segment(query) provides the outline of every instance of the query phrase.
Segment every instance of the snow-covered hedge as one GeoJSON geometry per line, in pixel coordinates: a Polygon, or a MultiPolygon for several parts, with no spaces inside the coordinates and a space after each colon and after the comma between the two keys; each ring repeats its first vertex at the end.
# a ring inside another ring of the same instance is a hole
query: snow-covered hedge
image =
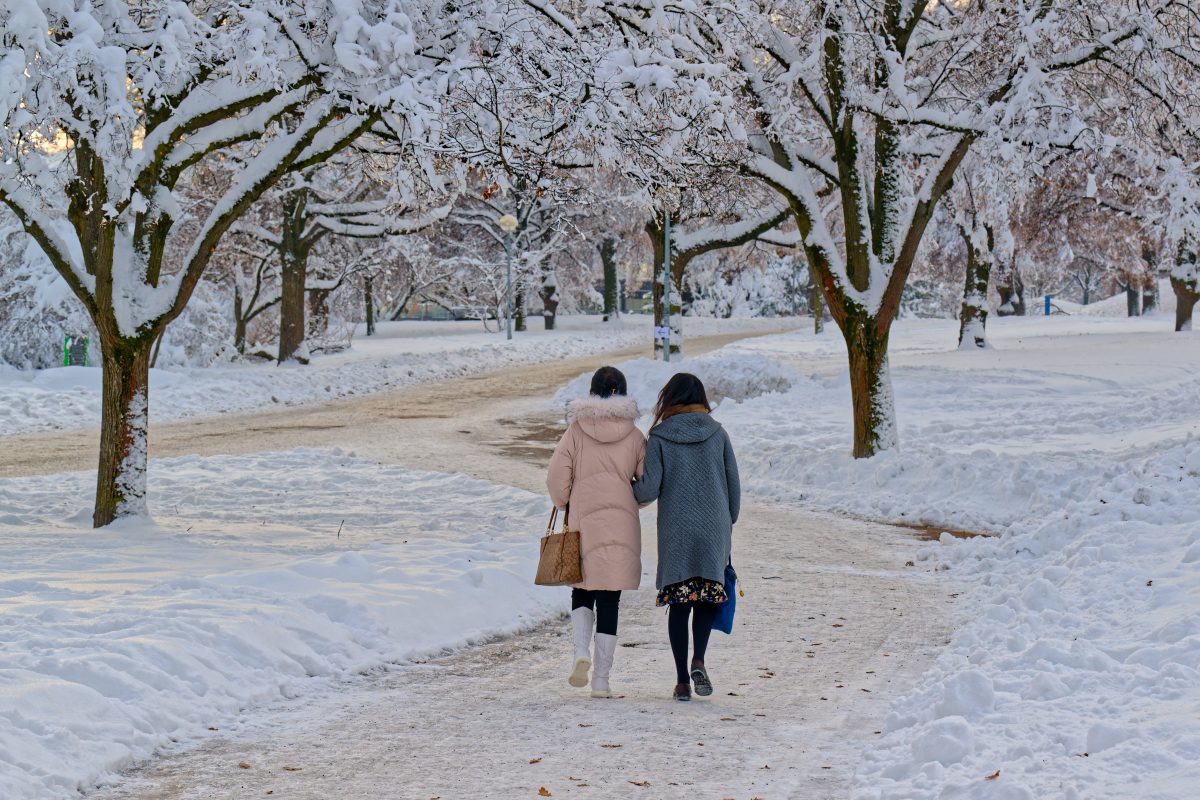
{"type": "MultiPolygon", "coordinates": [[[[765,394],[784,392],[798,379],[796,372],[769,358],[752,355],[720,355],[711,354],[691,359],[679,359],[668,362],[644,358],[623,362],[617,365],[626,376],[630,395],[635,398],[644,415],[651,413],[657,401],[658,393],[671,376],[680,372],[691,372],[703,381],[710,402],[717,406],[725,401],[739,402],[765,394]]],[[[556,404],[564,408],[570,400],[586,396],[589,390],[592,373],[588,372],[577,377],[559,391],[555,397],[556,404]]]]}

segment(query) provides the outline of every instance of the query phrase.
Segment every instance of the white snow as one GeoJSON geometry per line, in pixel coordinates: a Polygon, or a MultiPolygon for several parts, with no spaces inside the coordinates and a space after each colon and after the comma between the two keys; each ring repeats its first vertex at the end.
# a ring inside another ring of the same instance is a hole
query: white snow
{"type": "MultiPolygon", "coordinates": [[[[893,329],[890,361],[900,446],[868,461],[851,459],[849,389],[840,335],[800,332],[738,342],[712,354],[667,364],[641,359],[620,364],[645,412],[672,371],[693,370],[724,400],[715,412],[733,438],[750,504],[778,499],[878,519],[994,534],[965,540],[943,533],[913,566],[965,586],[958,631],[912,693],[894,699],[886,724],[858,766],[855,800],[1189,799],[1200,782],[1200,375],[1200,335],[1173,332],[1166,314],[1134,319],[1096,315],[991,319],[988,350],[957,352],[955,321],[900,320],[893,329]]],[[[0,797],[62,797],[176,737],[186,739],[250,706],[316,689],[363,669],[543,619],[562,598],[530,584],[544,498],[466,478],[372,465],[343,454],[300,452],[156,462],[150,485],[155,522],[125,523],[96,533],[86,526],[90,474],[0,480],[0,544],[7,558],[0,590],[0,797]]],[[[552,358],[529,336],[523,349],[473,343],[477,333],[373,342],[311,368],[219,368],[287,386],[291,375],[345,377],[388,360],[480,370],[497,364],[497,356],[552,358]]],[[[567,352],[613,345],[585,329],[567,352]]],[[[587,391],[582,375],[557,394],[558,403],[587,391]]],[[[234,384],[218,374],[211,386],[234,384]]]]}
{"type": "MultiPolygon", "coordinates": [[[[155,421],[330,400],[338,397],[384,391],[517,365],[580,356],[612,349],[652,344],[652,323],[649,317],[629,316],[604,324],[599,317],[559,317],[560,330],[545,333],[537,322],[510,342],[476,322],[380,322],[375,337],[357,336],[350,351],[315,358],[309,366],[239,363],[200,368],[177,367],[151,370],[150,414],[152,426],[155,421]]],[[[0,436],[62,428],[98,426],[100,415],[100,368],[75,367],[23,372],[0,364],[0,436]]],[[[778,330],[784,323],[777,319],[727,319],[685,318],[686,331],[692,336],[747,330],[778,330]]]]}
{"type": "MultiPolygon", "coordinates": [[[[800,376],[793,370],[761,355],[723,355],[720,350],[695,358],[676,358],[670,362],[643,358],[621,363],[620,368],[626,377],[630,395],[634,397],[644,416],[651,413],[657,401],[657,393],[671,376],[680,372],[690,372],[697,375],[704,383],[710,404],[716,406],[726,400],[738,402],[767,393],[786,391],[800,376]]],[[[587,372],[580,375],[555,395],[555,404],[564,410],[569,401],[588,395],[592,372],[587,372]]]]}
{"type": "MultiPolygon", "coordinates": [[[[943,533],[916,564],[968,585],[960,628],[931,671],[908,697],[897,698],[878,744],[863,754],[854,800],[1171,798],[1192,798],[1200,781],[1200,570],[1200,347],[1200,335],[1173,332],[1167,314],[1132,319],[1101,315],[993,319],[987,326],[992,349],[958,352],[955,321],[901,320],[893,329],[890,358],[900,446],[867,461],[850,458],[851,411],[844,346],[836,330],[818,337],[806,331],[739,342],[703,358],[670,365],[739,387],[772,384],[781,368],[798,376],[786,393],[749,394],[715,411],[734,441],[744,486],[761,502],[774,498],[871,518],[995,534],[966,540],[943,533]]],[[[624,365],[640,403],[657,391],[669,371],[633,362],[624,365]]]]}
{"type": "Polygon", "coordinates": [[[367,669],[531,625],[563,607],[562,591],[533,587],[537,542],[549,505],[542,496],[457,475],[427,473],[369,463],[348,455],[300,450],[240,457],[157,460],[150,479],[156,518],[125,521],[96,532],[90,526],[91,473],[0,480],[0,547],[6,555],[0,589],[0,796],[8,800],[63,799],[163,745],[223,726],[248,706],[314,692],[367,669]]]}
{"type": "Polygon", "coordinates": [[[919,563],[973,585],[957,635],[913,694],[897,701],[877,747],[863,754],[855,800],[933,800],[937,798],[1188,798],[1200,782],[1200,575],[1191,563],[1200,559],[1200,357],[1200,336],[1173,333],[1164,314],[1138,319],[1092,316],[992,320],[988,327],[993,350],[954,352],[955,324],[947,321],[901,321],[893,331],[892,358],[900,448],[860,462],[848,457],[850,409],[840,336],[800,333],[746,342],[724,349],[774,357],[809,374],[784,395],[766,395],[717,411],[737,446],[743,481],[756,495],[791,499],[859,515],[1001,534],[964,541],[944,534],[919,563]]]}

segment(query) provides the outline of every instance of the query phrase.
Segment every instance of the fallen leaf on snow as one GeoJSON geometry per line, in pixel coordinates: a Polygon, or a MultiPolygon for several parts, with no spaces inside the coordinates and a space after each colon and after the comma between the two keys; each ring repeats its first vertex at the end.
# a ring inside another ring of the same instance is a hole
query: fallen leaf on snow
{"type": "Polygon", "coordinates": [[[284,766],[282,769],[289,772],[296,772],[304,770],[302,767],[292,766],[284,766]]]}
{"type": "Polygon", "coordinates": [[[721,716],[720,721],[736,721],[736,718],[732,717],[722,717],[721,716]]]}
{"type": "Polygon", "coordinates": [[[546,787],[542,786],[538,791],[538,795],[542,797],[551,797],[552,795],[550,791],[546,787]]]}
{"type": "Polygon", "coordinates": [[[238,763],[238,767],[242,769],[250,769],[252,765],[247,762],[243,761],[238,763]]]}
{"type": "Polygon", "coordinates": [[[529,760],[529,764],[536,764],[542,761],[542,758],[538,757],[537,758],[533,758],[529,760]]]}
{"type": "Polygon", "coordinates": [[[628,782],[633,785],[641,787],[649,787],[650,783],[644,780],[640,781],[629,780],[628,782]]]}
{"type": "Polygon", "coordinates": [[[997,771],[989,775],[985,776],[985,780],[992,781],[998,779],[1000,775],[1000,770],[998,769],[997,771]]]}
{"type": "Polygon", "coordinates": [[[210,726],[208,728],[209,731],[218,731],[219,729],[218,727],[210,726]]]}

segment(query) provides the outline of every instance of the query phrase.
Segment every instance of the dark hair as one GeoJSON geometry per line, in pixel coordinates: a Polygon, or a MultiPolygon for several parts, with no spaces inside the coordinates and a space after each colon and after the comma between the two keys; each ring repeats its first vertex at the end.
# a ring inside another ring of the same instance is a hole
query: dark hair
{"type": "Polygon", "coordinates": [[[606,398],[615,395],[627,395],[627,381],[623,373],[617,367],[605,366],[597,370],[591,378],[590,393],[602,398],[606,398]]]}
{"type": "Polygon", "coordinates": [[[675,407],[690,405],[702,405],[706,410],[711,411],[704,386],[700,379],[691,373],[677,373],[669,379],[660,392],[655,410],[654,424],[657,425],[670,415],[666,412],[675,407]]]}

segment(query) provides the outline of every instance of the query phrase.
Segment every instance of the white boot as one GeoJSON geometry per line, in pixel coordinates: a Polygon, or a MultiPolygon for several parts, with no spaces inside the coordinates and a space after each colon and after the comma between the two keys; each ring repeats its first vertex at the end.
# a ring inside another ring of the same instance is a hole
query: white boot
{"type": "Polygon", "coordinates": [[[609,698],[613,697],[609,684],[609,675],[613,663],[617,639],[616,635],[597,633],[595,637],[595,666],[591,683],[591,696],[595,698],[609,698]]]}
{"type": "Polygon", "coordinates": [[[571,615],[573,630],[574,656],[573,668],[569,678],[569,684],[574,687],[579,688],[586,686],[588,682],[588,672],[592,664],[590,648],[595,618],[594,610],[581,607],[572,610],[571,615]]]}

